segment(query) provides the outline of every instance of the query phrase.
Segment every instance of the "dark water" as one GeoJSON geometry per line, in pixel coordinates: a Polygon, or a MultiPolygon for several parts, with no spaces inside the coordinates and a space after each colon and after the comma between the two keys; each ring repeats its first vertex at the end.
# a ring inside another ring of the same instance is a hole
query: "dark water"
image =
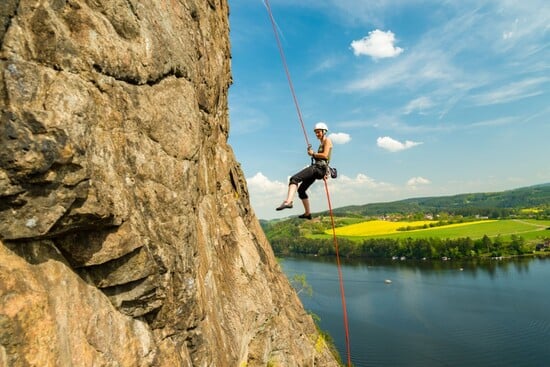
{"type": "MultiPolygon", "coordinates": [[[[342,267],[349,322],[352,363],[357,366],[550,366],[550,259],[524,259],[520,260],[496,260],[476,263],[442,262],[411,262],[407,261],[346,263],[342,267]],[[391,284],[385,284],[386,279],[391,280],[391,284]]],[[[284,258],[281,265],[289,278],[296,274],[305,274],[308,283],[313,287],[313,296],[300,294],[304,307],[321,317],[320,326],[332,336],[344,362],[347,361],[342,308],[337,269],[334,260],[284,258]]]]}

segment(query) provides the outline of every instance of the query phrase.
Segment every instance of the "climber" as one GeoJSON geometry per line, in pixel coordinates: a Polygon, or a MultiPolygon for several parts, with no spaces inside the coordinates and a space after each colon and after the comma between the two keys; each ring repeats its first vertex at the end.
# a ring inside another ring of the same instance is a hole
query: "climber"
{"type": "Polygon", "coordinates": [[[320,140],[320,145],[316,153],[313,151],[310,144],[306,153],[312,158],[312,164],[294,175],[290,178],[289,183],[287,198],[276,210],[281,210],[293,207],[293,198],[297,190],[299,198],[302,200],[305,212],[298,218],[308,219],[312,219],[308,197],[306,190],[312,185],[315,180],[324,178],[327,174],[328,166],[330,160],[333,143],[327,135],[328,127],[324,122],[317,122],[314,127],[315,136],[320,140]]]}

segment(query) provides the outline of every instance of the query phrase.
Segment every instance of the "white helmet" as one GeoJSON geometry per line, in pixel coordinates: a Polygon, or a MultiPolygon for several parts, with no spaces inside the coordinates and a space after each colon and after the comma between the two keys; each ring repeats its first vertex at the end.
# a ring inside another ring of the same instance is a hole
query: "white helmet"
{"type": "Polygon", "coordinates": [[[323,122],[320,122],[316,123],[313,130],[324,130],[325,132],[328,131],[328,126],[323,122]]]}

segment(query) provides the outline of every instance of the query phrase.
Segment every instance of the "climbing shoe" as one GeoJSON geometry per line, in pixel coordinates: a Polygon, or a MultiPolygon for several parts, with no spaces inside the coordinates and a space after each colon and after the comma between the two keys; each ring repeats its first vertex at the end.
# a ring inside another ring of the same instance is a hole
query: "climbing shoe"
{"type": "Polygon", "coordinates": [[[299,217],[299,218],[311,220],[312,219],[312,215],[310,214],[303,214],[297,217],[299,217]]]}
{"type": "Polygon", "coordinates": [[[293,208],[293,203],[291,202],[289,203],[283,202],[280,206],[276,208],[277,211],[281,211],[280,210],[293,208]]]}

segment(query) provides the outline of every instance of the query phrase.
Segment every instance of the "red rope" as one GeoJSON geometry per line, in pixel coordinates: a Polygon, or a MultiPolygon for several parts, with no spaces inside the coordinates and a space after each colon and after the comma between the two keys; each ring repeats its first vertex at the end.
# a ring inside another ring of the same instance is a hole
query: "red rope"
{"type": "MultiPolygon", "coordinates": [[[[350,342],[348,320],[343,278],[340,260],[338,243],[335,230],[335,225],[331,202],[326,177],[324,181],[332,226],[334,243],[336,255],[339,280],[340,290],[342,305],[344,322],[347,359],[348,367],[352,367],[351,360],[350,342]]],[[[306,131],[302,117],[301,111],[297,100],[292,81],[282,46],[279,38],[275,21],[268,0],[264,0],[271,22],[286,75],[291,92],[298,116],[307,145],[310,146],[309,140],[306,131]]]]}
{"type": "Polygon", "coordinates": [[[345,335],[347,358],[348,367],[352,367],[351,360],[350,339],[348,323],[348,319],[344,286],[343,276],[341,266],[338,243],[335,230],[335,225],[334,218],[330,196],[328,188],[327,178],[325,176],[324,182],[327,198],[331,220],[333,235],[333,240],[336,254],[338,273],[343,314],[345,330],[345,335]]]}
{"type": "Polygon", "coordinates": [[[279,51],[282,61],[290,89],[296,109],[301,126],[305,139],[307,145],[309,148],[310,143],[307,135],[301,112],[293,85],[286,59],[278,33],[276,25],[268,0],[265,0],[265,3],[270,19],[275,36],[279,51]]]}

